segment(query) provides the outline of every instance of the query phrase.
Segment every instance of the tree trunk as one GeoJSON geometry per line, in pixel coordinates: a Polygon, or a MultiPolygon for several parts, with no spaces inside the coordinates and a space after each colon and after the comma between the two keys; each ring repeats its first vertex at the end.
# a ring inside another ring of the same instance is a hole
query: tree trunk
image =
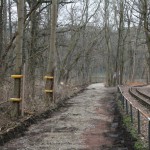
{"type": "Polygon", "coordinates": [[[107,67],[106,72],[106,81],[108,86],[112,86],[113,83],[112,78],[112,71],[111,56],[111,45],[110,38],[110,34],[109,29],[110,31],[109,26],[109,1],[107,0],[105,2],[105,38],[106,42],[107,56],[107,60],[106,64],[107,62],[106,69],[107,67]]]}
{"type": "Polygon", "coordinates": [[[3,45],[4,49],[5,49],[7,45],[7,0],[4,0],[3,5],[3,30],[4,34],[3,32],[4,43],[3,41],[4,47],[3,45]]]}
{"type": "Polygon", "coordinates": [[[148,9],[148,4],[147,0],[142,0],[141,3],[142,7],[142,11],[141,14],[143,14],[144,26],[144,30],[146,38],[146,42],[148,50],[149,55],[147,60],[148,68],[148,73],[149,71],[148,75],[148,79],[150,79],[150,40],[149,25],[149,19],[148,14],[149,16],[148,9]]]}
{"type": "Polygon", "coordinates": [[[118,84],[122,84],[123,83],[123,79],[124,63],[124,41],[123,37],[124,21],[124,4],[123,0],[121,0],[120,3],[120,15],[119,20],[120,18],[119,22],[118,33],[119,34],[118,37],[118,44],[117,48],[116,61],[116,69],[115,69],[117,81],[116,83],[118,84]]]}
{"type": "Polygon", "coordinates": [[[9,35],[10,41],[12,38],[12,21],[11,16],[12,18],[11,5],[11,0],[8,0],[8,9],[9,23],[9,35]]]}
{"type": "Polygon", "coordinates": [[[0,60],[2,58],[3,44],[3,0],[0,0],[0,60]]]}
{"type": "MultiPolygon", "coordinates": [[[[30,46],[29,57],[32,57],[32,59],[29,59],[28,66],[29,81],[28,79],[29,92],[30,98],[28,99],[31,99],[31,104],[34,108],[33,104],[35,104],[34,100],[35,96],[35,82],[36,78],[35,71],[37,66],[36,61],[36,57],[33,55],[36,53],[37,47],[37,42],[38,26],[38,20],[37,11],[33,11],[30,18],[31,20],[31,26],[30,30],[31,28],[30,35],[31,33],[30,46]]],[[[29,5],[30,6],[30,10],[32,10],[35,6],[36,3],[34,3],[38,0],[34,1],[31,1],[29,5]]]]}
{"type": "MultiPolygon", "coordinates": [[[[15,75],[21,75],[22,63],[22,53],[23,39],[24,23],[24,0],[18,0],[17,10],[18,12],[18,25],[16,41],[15,55],[16,55],[15,63],[15,67],[14,71],[15,75]]],[[[21,79],[19,78],[17,79],[15,79],[14,84],[14,98],[19,98],[20,100],[21,96],[21,79]]],[[[18,117],[20,114],[20,105],[19,103],[14,101],[12,104],[12,111],[11,115],[14,119],[14,117],[18,117]]]]}
{"type": "MultiPolygon", "coordinates": [[[[0,0],[0,60],[3,61],[2,59],[3,47],[3,0],[0,0]]],[[[3,68],[2,69],[3,65],[2,67],[3,62],[1,62],[0,65],[1,70],[0,71],[0,86],[2,83],[2,74],[3,70],[2,72],[3,68]]]]}
{"type": "MultiPolygon", "coordinates": [[[[48,62],[47,71],[47,75],[51,77],[54,77],[54,73],[56,60],[55,61],[56,57],[55,55],[56,49],[56,33],[57,17],[57,2],[56,0],[52,0],[51,9],[51,24],[50,29],[51,27],[50,40],[50,48],[48,54],[48,62]]],[[[52,80],[47,79],[46,82],[45,89],[48,90],[52,90],[52,92],[46,92],[46,101],[45,103],[47,108],[54,102],[53,95],[53,87],[54,81],[52,80]]]]}

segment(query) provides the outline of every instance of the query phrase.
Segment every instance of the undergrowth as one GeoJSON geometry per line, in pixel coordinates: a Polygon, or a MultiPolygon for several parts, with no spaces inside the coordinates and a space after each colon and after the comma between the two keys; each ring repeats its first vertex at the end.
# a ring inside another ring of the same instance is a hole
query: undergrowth
{"type": "Polygon", "coordinates": [[[118,104],[122,117],[123,126],[127,131],[128,132],[130,133],[132,140],[133,138],[134,144],[134,150],[149,150],[148,146],[142,142],[138,134],[137,128],[135,128],[133,123],[131,123],[131,117],[129,115],[125,114],[124,110],[123,109],[122,104],[120,100],[118,100],[118,104]]]}
{"type": "Polygon", "coordinates": [[[133,125],[131,122],[131,119],[129,115],[123,115],[123,126],[127,129],[128,133],[129,131],[133,140],[134,138],[134,149],[137,150],[148,150],[147,146],[145,146],[145,145],[141,140],[139,137],[137,130],[133,125]]]}

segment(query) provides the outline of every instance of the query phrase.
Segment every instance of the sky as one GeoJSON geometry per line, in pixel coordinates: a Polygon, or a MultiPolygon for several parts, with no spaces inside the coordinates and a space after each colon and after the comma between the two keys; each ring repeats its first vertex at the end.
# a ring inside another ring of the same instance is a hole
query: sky
{"type": "MultiPolygon", "coordinates": [[[[83,14],[85,9],[85,5],[83,5],[83,1],[84,1],[86,0],[81,1],[83,0],[78,1],[80,0],[74,0],[73,3],[62,6],[60,6],[58,18],[58,24],[64,26],[69,24],[70,22],[71,15],[70,12],[72,12],[73,16],[74,19],[76,23],[80,23],[81,20],[83,20],[82,15],[83,14]]],[[[96,8],[97,8],[98,2],[97,0],[89,0],[89,12],[88,10],[89,17],[93,14],[96,8]]],[[[12,19],[13,21],[17,21],[17,9],[16,4],[13,4],[12,7],[12,19]]],[[[92,22],[93,20],[93,18],[92,18],[88,21],[92,22]]],[[[46,11],[43,11],[43,13],[44,15],[46,11]]]]}
{"type": "MultiPolygon", "coordinates": [[[[73,0],[74,3],[69,4],[62,6],[61,4],[59,8],[58,22],[59,26],[65,26],[71,23],[71,14],[73,14],[74,22],[76,24],[80,24],[83,20],[82,13],[83,15],[85,8],[85,4],[84,6],[86,0],[73,0]]],[[[104,26],[104,4],[105,0],[89,0],[89,8],[88,13],[90,20],[89,19],[89,24],[100,26],[104,26]],[[90,18],[90,17],[95,11],[97,7],[99,2],[101,2],[100,4],[100,8],[94,16],[90,18]]],[[[17,21],[17,11],[16,6],[14,3],[12,6],[12,19],[13,21],[17,21]]],[[[111,15],[109,22],[110,20],[111,24],[114,24],[114,8],[112,7],[113,5],[110,8],[110,17],[111,15]]],[[[40,23],[44,25],[47,22],[43,16],[47,13],[45,8],[45,10],[42,13],[43,21],[44,22],[40,23]]],[[[137,20],[136,16],[135,18],[134,16],[134,20],[137,20]]],[[[133,12],[136,14],[137,14],[134,10],[133,12]]],[[[113,3],[114,0],[112,0],[113,3]]],[[[133,4],[131,3],[130,3],[131,5],[133,4]]],[[[85,21],[85,16],[84,19],[85,21]]]]}

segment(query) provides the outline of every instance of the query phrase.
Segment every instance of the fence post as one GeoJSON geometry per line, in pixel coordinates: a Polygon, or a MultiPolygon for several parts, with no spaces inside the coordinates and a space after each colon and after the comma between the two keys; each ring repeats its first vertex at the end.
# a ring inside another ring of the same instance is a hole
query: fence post
{"type": "Polygon", "coordinates": [[[131,123],[133,123],[133,113],[132,108],[132,104],[130,104],[130,113],[131,119],[131,123]]]}
{"type": "Polygon", "coordinates": [[[119,86],[117,86],[117,90],[120,94],[119,86]]]}
{"type": "Polygon", "coordinates": [[[123,110],[125,108],[124,103],[125,100],[124,99],[125,99],[123,95],[123,99],[122,105],[123,103],[123,110]]]}
{"type": "Polygon", "coordinates": [[[127,99],[125,99],[126,101],[126,114],[128,114],[128,104],[127,99]]]}
{"type": "Polygon", "coordinates": [[[140,119],[140,112],[141,111],[137,110],[138,123],[138,134],[142,133],[141,132],[141,128],[140,119]]]}

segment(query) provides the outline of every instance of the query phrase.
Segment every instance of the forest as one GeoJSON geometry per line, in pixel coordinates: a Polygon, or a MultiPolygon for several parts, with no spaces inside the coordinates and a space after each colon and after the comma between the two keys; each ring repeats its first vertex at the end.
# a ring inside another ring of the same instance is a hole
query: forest
{"type": "Polygon", "coordinates": [[[68,97],[82,86],[95,82],[105,82],[105,86],[114,86],[136,81],[149,83],[150,77],[150,18],[150,2],[147,0],[0,0],[0,94],[0,108],[3,114],[12,117],[17,117],[26,113],[42,112],[66,97],[68,97]]]}

